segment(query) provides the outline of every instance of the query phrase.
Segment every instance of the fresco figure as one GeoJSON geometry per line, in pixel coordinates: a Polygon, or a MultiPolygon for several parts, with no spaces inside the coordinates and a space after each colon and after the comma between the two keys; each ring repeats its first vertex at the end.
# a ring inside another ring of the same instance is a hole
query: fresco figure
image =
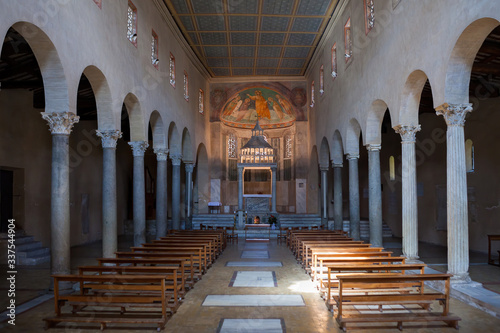
{"type": "Polygon", "coordinates": [[[284,99],[278,94],[277,93],[276,98],[277,98],[279,103],[281,106],[285,111],[288,115],[292,115],[293,111],[292,110],[292,106],[288,101],[284,99]]]}
{"type": "Polygon", "coordinates": [[[248,98],[246,98],[240,108],[238,114],[236,118],[236,121],[241,121],[246,115],[249,109],[250,105],[252,101],[248,98]]]}
{"type": "Polygon", "coordinates": [[[228,116],[232,114],[234,110],[238,108],[241,104],[242,103],[240,95],[236,95],[236,97],[230,102],[225,110],[223,115],[226,116],[228,116]]]}
{"type": "Polygon", "coordinates": [[[269,97],[268,100],[270,107],[268,108],[273,110],[275,115],[276,115],[276,118],[274,116],[273,118],[277,119],[282,120],[284,116],[284,115],[278,103],[271,97],[269,97]]]}
{"type": "Polygon", "coordinates": [[[269,108],[266,99],[262,96],[262,92],[260,90],[256,90],[255,92],[255,96],[251,96],[250,94],[247,94],[248,98],[255,101],[255,109],[259,118],[265,118],[270,119],[271,117],[269,108]]]}

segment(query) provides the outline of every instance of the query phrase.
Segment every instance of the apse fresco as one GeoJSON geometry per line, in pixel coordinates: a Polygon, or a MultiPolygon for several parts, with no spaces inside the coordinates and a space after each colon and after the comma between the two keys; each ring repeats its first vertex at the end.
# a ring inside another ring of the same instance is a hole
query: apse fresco
{"type": "Polygon", "coordinates": [[[262,128],[278,128],[291,126],[296,120],[294,108],[291,102],[281,94],[275,90],[264,87],[254,87],[241,90],[231,96],[225,104],[220,114],[221,121],[229,126],[244,128],[252,128],[258,119],[262,128]]]}

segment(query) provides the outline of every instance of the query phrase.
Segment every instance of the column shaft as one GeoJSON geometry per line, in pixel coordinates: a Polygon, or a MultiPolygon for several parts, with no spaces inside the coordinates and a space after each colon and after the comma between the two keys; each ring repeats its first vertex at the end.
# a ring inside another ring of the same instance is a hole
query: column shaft
{"type": "Polygon", "coordinates": [[[238,210],[243,210],[243,167],[239,167],[237,168],[238,172],[238,210]]]}
{"type": "Polygon", "coordinates": [[[157,175],[156,198],[156,238],[164,237],[167,233],[167,159],[168,149],[164,148],[156,148],[154,151],[157,157],[157,175]]]}
{"type": "Polygon", "coordinates": [[[129,142],[129,144],[133,150],[133,213],[134,235],[134,246],[139,246],[146,242],[146,213],[145,190],[144,160],[144,153],[148,146],[147,141],[137,141],[135,142],[129,142]]]}
{"type": "Polygon", "coordinates": [[[382,198],[381,187],[380,164],[380,145],[367,145],[369,161],[369,212],[370,234],[370,243],[375,247],[379,247],[383,245],[382,236],[383,236],[382,229],[382,198]]]}
{"type": "Polygon", "coordinates": [[[180,173],[181,155],[171,155],[172,165],[172,228],[175,230],[180,230],[180,219],[181,215],[180,206],[180,198],[181,194],[180,187],[180,177],[181,177],[180,173]]]}
{"type": "Polygon", "coordinates": [[[416,126],[396,126],[396,132],[400,134],[402,138],[402,228],[403,234],[402,245],[403,255],[410,261],[418,259],[418,216],[417,193],[416,161],[415,150],[415,138],[416,132],[420,130],[420,125],[416,126]]]}
{"type": "Polygon", "coordinates": [[[277,202],[277,195],[276,190],[277,192],[277,186],[276,182],[277,177],[276,176],[277,168],[272,168],[272,207],[271,211],[274,213],[278,212],[277,211],[277,206],[276,208],[277,202]]]}
{"type": "Polygon", "coordinates": [[[334,182],[333,186],[334,196],[334,230],[343,230],[343,209],[342,186],[342,165],[335,164],[333,165],[334,175],[334,182]]]}
{"type": "Polygon", "coordinates": [[[448,126],[447,131],[447,217],[448,247],[448,272],[454,275],[453,279],[456,281],[469,282],[470,278],[468,273],[469,261],[468,228],[468,208],[467,193],[464,127],[466,114],[472,110],[471,104],[457,104],[453,105],[445,104],[437,108],[437,115],[443,115],[448,126]]]}
{"type": "Polygon", "coordinates": [[[103,150],[103,167],[102,190],[102,253],[103,257],[108,258],[114,257],[114,254],[117,250],[118,237],[117,236],[117,209],[116,186],[116,150],[117,140],[121,137],[122,133],[117,130],[113,130],[101,131],[97,130],[96,135],[101,138],[103,150]]]}
{"type": "Polygon", "coordinates": [[[191,222],[192,208],[192,177],[194,166],[192,163],[188,163],[190,164],[186,164],[185,168],[186,172],[186,203],[185,208],[186,206],[186,229],[188,230],[192,230],[192,220],[191,222]]]}
{"type": "Polygon", "coordinates": [[[350,223],[350,236],[356,240],[360,240],[360,213],[359,190],[359,186],[358,163],[359,155],[348,155],[347,158],[349,162],[349,201],[350,223]]]}
{"type": "MultiPolygon", "coordinates": [[[[58,113],[45,113],[41,113],[43,119],[47,121],[52,135],[52,153],[51,176],[51,274],[70,274],[70,204],[69,159],[69,138],[73,125],[79,121],[79,117],[70,112],[58,113]]],[[[66,284],[63,288],[72,287],[66,284]]],[[[53,286],[53,280],[50,285],[53,286]]]]}
{"type": "Polygon", "coordinates": [[[328,227],[328,204],[327,200],[328,182],[328,168],[326,168],[322,167],[321,169],[320,167],[321,173],[321,195],[322,211],[321,216],[322,224],[324,227],[328,227]]]}

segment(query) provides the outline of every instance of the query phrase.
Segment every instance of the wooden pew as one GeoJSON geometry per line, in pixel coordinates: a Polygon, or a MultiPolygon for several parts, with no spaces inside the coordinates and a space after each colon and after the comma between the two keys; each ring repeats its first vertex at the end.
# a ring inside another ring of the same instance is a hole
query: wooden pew
{"type": "MultiPolygon", "coordinates": [[[[102,331],[108,323],[128,324],[152,324],[156,326],[158,331],[164,328],[167,318],[167,304],[171,296],[167,292],[166,278],[159,275],[53,275],[54,285],[55,317],[45,318],[45,330],[62,322],[85,323],[99,323],[102,331]],[[84,286],[77,295],[59,294],[59,282],[74,282],[84,286]],[[62,308],[66,302],[81,305],[75,313],[63,313],[62,308]],[[134,308],[133,312],[128,310],[134,308]]],[[[171,280],[175,283],[178,279],[171,280]]]]}
{"type": "Polygon", "coordinates": [[[348,263],[344,264],[335,264],[328,266],[327,278],[319,280],[320,287],[324,289],[323,291],[327,307],[330,308],[333,304],[332,295],[332,291],[338,293],[338,277],[345,275],[350,275],[358,273],[366,274],[389,273],[396,273],[403,274],[407,271],[418,271],[423,275],[426,264],[352,264],[348,263]]]}
{"type": "MultiPolygon", "coordinates": [[[[184,294],[184,283],[182,277],[182,272],[180,266],[98,266],[80,266],[78,269],[80,275],[93,274],[109,276],[115,274],[120,276],[127,275],[132,275],[136,276],[143,275],[159,275],[165,278],[166,283],[166,293],[167,295],[171,294],[172,303],[167,303],[168,307],[172,313],[175,313],[180,304],[180,300],[184,294]],[[179,278],[181,279],[181,283],[177,283],[179,278]]],[[[85,287],[81,281],[80,286],[80,290],[85,287]]]]}
{"type": "Polygon", "coordinates": [[[180,255],[175,255],[177,256],[158,258],[132,258],[128,257],[122,258],[97,258],[98,264],[99,266],[110,265],[120,266],[124,265],[143,266],[166,266],[177,265],[180,267],[179,274],[177,274],[181,276],[181,280],[182,290],[186,290],[188,286],[192,287],[194,285],[195,281],[194,271],[186,272],[186,267],[192,267],[194,261],[193,260],[192,255],[188,255],[184,256],[180,255]]]}
{"type": "Polygon", "coordinates": [[[403,330],[403,322],[430,322],[443,321],[449,326],[458,329],[458,322],[462,319],[449,313],[450,274],[413,274],[409,275],[399,274],[394,275],[374,274],[366,274],[362,275],[347,275],[338,277],[339,289],[338,296],[332,296],[337,309],[336,319],[340,327],[345,331],[353,325],[361,323],[380,323],[395,322],[398,329],[403,330]],[[420,287],[424,281],[444,281],[446,290],[442,293],[424,289],[420,287]],[[350,312],[346,307],[354,305],[378,305],[380,313],[375,314],[355,310],[350,312]],[[390,306],[404,306],[408,309],[412,305],[411,311],[404,313],[396,313],[384,310],[383,305],[390,306]],[[409,283],[415,283],[415,289],[409,293],[406,287],[404,293],[397,292],[397,285],[401,284],[405,286],[409,283]],[[442,312],[429,311],[429,305],[437,301],[442,305],[442,312]],[[370,289],[374,291],[361,294],[352,294],[352,290],[357,288],[363,290],[370,289]],[[394,292],[386,292],[387,288],[392,288],[394,292]],[[377,293],[377,289],[383,291],[377,293]]]}

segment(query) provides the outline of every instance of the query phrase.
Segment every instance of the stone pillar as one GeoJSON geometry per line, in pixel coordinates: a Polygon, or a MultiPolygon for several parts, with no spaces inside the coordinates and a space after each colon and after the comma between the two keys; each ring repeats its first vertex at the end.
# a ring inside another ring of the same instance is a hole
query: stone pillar
{"type": "Polygon", "coordinates": [[[242,229],[246,223],[246,221],[244,221],[243,206],[243,173],[244,167],[242,166],[237,166],[238,174],[238,229],[242,229]]]}
{"type": "Polygon", "coordinates": [[[328,204],[327,200],[328,180],[328,167],[324,167],[322,166],[320,167],[321,175],[321,201],[322,205],[321,220],[322,224],[326,229],[328,226],[328,204]]]}
{"type": "Polygon", "coordinates": [[[167,166],[168,148],[155,148],[154,152],[157,158],[157,174],[156,197],[156,239],[166,236],[167,232],[167,166]]]}
{"type": "Polygon", "coordinates": [[[175,230],[180,230],[180,194],[180,166],[182,159],[182,154],[169,154],[172,162],[172,228],[175,230]]]}
{"type": "Polygon", "coordinates": [[[395,131],[401,135],[402,139],[402,233],[403,231],[402,247],[403,255],[410,261],[414,261],[418,259],[418,217],[417,194],[416,160],[415,151],[415,141],[416,133],[421,130],[421,125],[413,126],[406,126],[400,125],[395,127],[395,131]]]}
{"type": "Polygon", "coordinates": [[[369,213],[370,235],[370,243],[375,247],[379,247],[383,246],[382,217],[382,199],[381,186],[380,163],[380,155],[381,145],[377,144],[368,144],[367,146],[369,162],[369,213]]]}
{"type": "Polygon", "coordinates": [[[469,272],[468,274],[469,262],[468,225],[468,208],[466,174],[466,164],[464,130],[465,118],[467,113],[472,111],[472,105],[468,103],[466,104],[447,104],[445,103],[436,109],[438,115],[443,115],[447,125],[447,214],[448,273],[454,274],[453,281],[470,282],[469,272]]]}
{"type": "Polygon", "coordinates": [[[349,202],[350,224],[350,236],[356,240],[360,240],[360,212],[359,189],[359,184],[358,165],[359,155],[347,154],[347,158],[349,165],[349,202]]]}
{"type": "Polygon", "coordinates": [[[47,121],[52,135],[51,194],[51,274],[70,274],[70,197],[69,174],[69,138],[73,125],[79,121],[79,117],[72,113],[68,112],[62,113],[41,113],[43,119],[47,121]]]}
{"type": "Polygon", "coordinates": [[[133,212],[134,234],[134,246],[141,246],[141,244],[146,242],[146,221],[145,186],[144,163],[144,154],[148,146],[148,141],[136,141],[134,142],[129,142],[133,152],[133,212]]]}
{"type": "Polygon", "coordinates": [[[116,149],[117,141],[123,134],[118,130],[97,130],[96,135],[101,138],[103,150],[103,168],[102,191],[102,256],[106,258],[110,258],[114,257],[117,250],[118,237],[117,222],[117,209],[116,186],[116,149]]]}
{"type": "Polygon", "coordinates": [[[191,212],[192,205],[191,207],[192,201],[192,176],[194,168],[194,164],[192,163],[186,163],[185,167],[186,175],[186,229],[188,230],[192,230],[192,223],[191,219],[192,211],[191,212]]]}
{"type": "Polygon", "coordinates": [[[277,206],[277,195],[276,191],[277,191],[276,181],[277,177],[276,178],[277,167],[275,166],[273,167],[271,167],[272,175],[272,190],[271,211],[272,213],[276,213],[277,211],[276,204],[277,206]]]}
{"type": "Polygon", "coordinates": [[[332,163],[334,174],[333,195],[334,193],[334,230],[343,230],[343,208],[342,185],[342,170],[343,164],[338,164],[332,163]]]}

